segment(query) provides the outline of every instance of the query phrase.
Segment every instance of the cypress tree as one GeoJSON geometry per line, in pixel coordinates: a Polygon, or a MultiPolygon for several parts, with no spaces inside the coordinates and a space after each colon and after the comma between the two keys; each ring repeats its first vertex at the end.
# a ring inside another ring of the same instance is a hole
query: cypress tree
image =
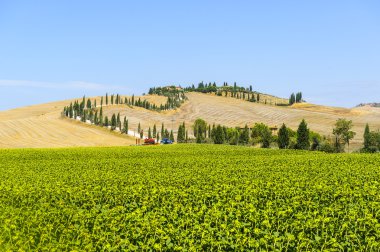
{"type": "Polygon", "coordinates": [[[185,137],[185,141],[188,142],[188,130],[186,130],[185,137]]]}
{"type": "Polygon", "coordinates": [[[164,137],[167,138],[171,137],[170,136],[170,134],[168,130],[169,129],[165,129],[164,137]]]}
{"type": "Polygon", "coordinates": [[[86,119],[87,115],[86,110],[83,111],[82,120],[83,122],[87,122],[86,121],[87,117],[86,119]]]}
{"type": "MultiPolygon", "coordinates": [[[[197,144],[202,143],[202,138],[201,134],[196,134],[196,143],[199,143],[197,144]]],[[[197,132],[201,132],[201,128],[202,127],[198,126],[197,132]]]]}
{"type": "Polygon", "coordinates": [[[101,96],[101,108],[103,104],[103,96],[101,96]]]}
{"type": "Polygon", "coordinates": [[[169,138],[173,143],[175,141],[174,138],[173,130],[172,131],[171,129],[169,138]]]}
{"type": "Polygon", "coordinates": [[[258,104],[260,101],[260,94],[257,94],[257,100],[256,98],[258,104]]]}
{"type": "Polygon", "coordinates": [[[69,114],[70,118],[73,118],[73,107],[72,103],[70,103],[69,114]]]}
{"type": "Polygon", "coordinates": [[[165,137],[164,133],[165,135],[164,123],[162,123],[161,132],[161,137],[165,138],[163,137],[165,137]]]}
{"type": "Polygon", "coordinates": [[[94,117],[94,124],[97,125],[98,125],[98,112],[96,109],[94,117]]]}
{"type": "Polygon", "coordinates": [[[140,134],[141,128],[140,121],[138,124],[138,130],[137,128],[138,134],[140,134]]]}
{"type": "Polygon", "coordinates": [[[157,142],[161,141],[160,140],[160,136],[158,132],[156,136],[157,142]]]}
{"type": "Polygon", "coordinates": [[[289,105],[293,105],[296,101],[296,99],[294,93],[292,93],[289,99],[289,105]]]}
{"type": "Polygon", "coordinates": [[[150,128],[149,126],[148,133],[148,138],[152,138],[151,126],[150,128]]]}
{"type": "Polygon", "coordinates": [[[177,136],[177,141],[178,143],[182,143],[184,141],[183,136],[183,129],[182,124],[180,124],[178,129],[177,136]]]}
{"type": "Polygon", "coordinates": [[[113,106],[114,102],[114,94],[112,94],[111,97],[111,103],[113,106]]]}
{"type": "Polygon", "coordinates": [[[87,102],[86,106],[88,108],[86,109],[91,109],[91,104],[92,106],[91,101],[88,97],[87,102]]]}
{"type": "Polygon", "coordinates": [[[307,124],[304,119],[303,119],[300,124],[297,131],[297,149],[307,150],[310,148],[309,135],[309,129],[307,128],[307,124]]]}
{"type": "Polygon", "coordinates": [[[368,122],[365,127],[364,136],[363,134],[364,140],[364,148],[365,150],[369,150],[369,149],[371,145],[371,135],[369,127],[369,126],[368,122]]]}
{"type": "Polygon", "coordinates": [[[285,124],[283,124],[279,130],[278,135],[278,145],[280,149],[284,149],[288,148],[290,139],[289,137],[289,133],[287,128],[285,124]]]}
{"type": "Polygon", "coordinates": [[[109,125],[109,123],[108,116],[105,116],[104,123],[104,124],[107,128],[109,125]]]}
{"type": "Polygon", "coordinates": [[[240,143],[244,144],[248,144],[250,139],[249,133],[249,129],[247,125],[248,124],[246,124],[240,135],[240,143]]]}
{"type": "MultiPolygon", "coordinates": [[[[121,122],[120,117],[120,113],[118,113],[117,118],[117,125],[120,125],[121,122]]],[[[121,130],[121,126],[119,129],[121,130]]]]}
{"type": "Polygon", "coordinates": [[[225,141],[225,135],[223,129],[221,125],[219,125],[216,127],[215,134],[215,138],[214,143],[217,144],[223,144],[225,141]]]}
{"type": "Polygon", "coordinates": [[[153,129],[153,138],[156,138],[157,133],[156,124],[154,124],[153,129]]]}
{"type": "Polygon", "coordinates": [[[111,118],[111,130],[115,130],[117,125],[117,122],[115,114],[113,114],[111,118]]]}
{"type": "Polygon", "coordinates": [[[108,105],[108,93],[106,93],[106,105],[108,105]]]}
{"type": "Polygon", "coordinates": [[[124,133],[127,134],[128,134],[128,119],[127,121],[126,117],[124,117],[124,133]]]}
{"type": "Polygon", "coordinates": [[[143,139],[143,130],[141,128],[140,135],[140,139],[143,139]]]}

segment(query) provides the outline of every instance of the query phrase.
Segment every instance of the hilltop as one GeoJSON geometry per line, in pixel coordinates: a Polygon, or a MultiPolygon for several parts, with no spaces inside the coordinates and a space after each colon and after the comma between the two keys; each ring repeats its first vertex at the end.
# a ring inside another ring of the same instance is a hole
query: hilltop
{"type": "Polygon", "coordinates": [[[373,107],[380,108],[380,103],[362,103],[356,106],[357,107],[373,107]]]}
{"type": "MultiPolygon", "coordinates": [[[[339,118],[346,118],[353,121],[353,129],[357,134],[351,143],[358,148],[361,144],[365,124],[369,123],[372,129],[380,129],[380,109],[376,108],[359,107],[351,109],[330,107],[305,103],[297,103],[291,106],[278,106],[227,97],[196,92],[186,93],[187,99],[179,108],[162,111],[156,111],[134,106],[128,106],[124,104],[104,106],[102,112],[110,118],[115,113],[120,113],[122,119],[125,115],[129,122],[129,128],[136,131],[139,123],[144,131],[155,124],[159,127],[163,122],[167,128],[177,131],[179,124],[184,123],[189,126],[198,118],[202,118],[211,124],[221,124],[232,127],[237,126],[252,125],[257,122],[262,122],[270,126],[280,126],[283,122],[295,130],[301,120],[305,119],[312,130],[324,135],[331,135],[335,121],[339,118]]],[[[116,132],[111,132],[105,128],[101,128],[74,120],[61,117],[62,109],[75,100],[66,100],[21,108],[0,112],[0,148],[86,146],[117,146],[135,144],[135,139],[131,136],[122,135],[116,132]]],[[[155,95],[145,95],[137,98],[147,100],[153,104],[159,105],[166,101],[166,97],[155,95]]],[[[90,97],[100,105],[101,97],[90,97]]]]}

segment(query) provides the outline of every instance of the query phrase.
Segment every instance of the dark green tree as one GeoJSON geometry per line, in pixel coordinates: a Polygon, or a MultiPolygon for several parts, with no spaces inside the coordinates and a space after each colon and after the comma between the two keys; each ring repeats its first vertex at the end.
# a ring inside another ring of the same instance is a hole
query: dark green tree
{"type": "Polygon", "coordinates": [[[243,129],[242,129],[240,134],[239,141],[242,144],[248,144],[250,139],[249,134],[249,129],[247,125],[247,123],[243,129]]]}
{"type": "Polygon", "coordinates": [[[99,121],[99,125],[102,126],[103,126],[103,116],[102,107],[100,108],[99,121]]]}
{"type": "Polygon", "coordinates": [[[364,150],[368,151],[371,145],[372,145],[371,134],[368,122],[365,127],[364,136],[363,134],[364,140],[364,150]]]}
{"type": "Polygon", "coordinates": [[[164,123],[162,123],[161,132],[161,137],[164,138],[165,136],[165,132],[164,123]]]}
{"type": "Polygon", "coordinates": [[[296,148],[299,149],[304,150],[308,150],[310,147],[309,134],[309,130],[307,126],[307,124],[304,119],[303,119],[299,125],[297,132],[297,143],[296,148]]]}
{"type": "Polygon", "coordinates": [[[106,93],[106,105],[108,105],[108,93],[106,93]]]}
{"type": "Polygon", "coordinates": [[[220,125],[219,124],[216,128],[215,132],[215,136],[214,143],[217,144],[223,144],[225,141],[225,135],[223,129],[224,128],[220,125]]]}
{"type": "Polygon", "coordinates": [[[126,117],[124,117],[123,128],[123,133],[128,134],[128,119],[127,121],[126,117]]]}
{"type": "Polygon", "coordinates": [[[171,129],[169,138],[173,143],[175,141],[174,138],[173,130],[172,131],[171,129]]]}
{"type": "Polygon", "coordinates": [[[207,128],[207,124],[203,119],[199,118],[194,122],[193,128],[194,130],[194,136],[197,137],[199,136],[202,142],[205,139],[206,135],[207,128]]]}
{"type": "Polygon", "coordinates": [[[156,138],[157,134],[157,131],[156,124],[154,124],[153,129],[153,138],[156,138]]]}
{"type": "Polygon", "coordinates": [[[292,93],[289,99],[289,105],[293,105],[296,101],[296,98],[294,93],[292,93]]]}
{"type": "Polygon", "coordinates": [[[149,126],[148,133],[148,138],[152,138],[151,126],[150,128],[149,126]]]}
{"type": "Polygon", "coordinates": [[[170,134],[168,130],[169,129],[165,129],[164,137],[169,139],[170,138],[170,134]]]}
{"type": "Polygon", "coordinates": [[[253,142],[256,143],[261,143],[261,147],[264,148],[269,148],[272,141],[272,132],[267,125],[266,125],[262,123],[255,123],[254,127],[252,129],[252,134],[253,142]]]}
{"type": "Polygon", "coordinates": [[[94,124],[97,125],[99,124],[98,119],[98,112],[96,109],[94,116],[94,124]]]}
{"type": "Polygon", "coordinates": [[[288,130],[285,124],[283,124],[279,130],[278,135],[278,145],[280,149],[284,149],[288,148],[290,139],[288,130]]]}
{"type": "Polygon", "coordinates": [[[121,130],[121,126],[120,128],[119,126],[121,125],[120,114],[119,112],[117,115],[117,117],[116,122],[118,127],[119,127],[120,130],[121,130]]]}
{"type": "Polygon", "coordinates": [[[113,114],[111,118],[111,130],[115,130],[117,125],[117,120],[115,114],[113,114]]]}
{"type": "Polygon", "coordinates": [[[91,101],[88,97],[86,107],[87,109],[91,109],[91,105],[92,105],[91,101]]]}

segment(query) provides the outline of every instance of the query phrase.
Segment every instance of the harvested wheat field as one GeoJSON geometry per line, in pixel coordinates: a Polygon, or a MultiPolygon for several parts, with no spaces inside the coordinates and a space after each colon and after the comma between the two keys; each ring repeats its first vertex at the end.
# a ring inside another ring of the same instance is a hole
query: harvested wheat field
{"type": "Polygon", "coordinates": [[[61,110],[71,101],[62,101],[44,104],[31,106],[5,111],[0,112],[0,148],[30,148],[56,147],[91,146],[119,146],[134,144],[134,139],[120,134],[112,133],[108,129],[103,129],[72,120],[61,118],[61,110]]]}
{"type": "MultiPolygon", "coordinates": [[[[130,130],[136,130],[139,122],[145,131],[156,124],[159,129],[162,122],[167,128],[177,130],[179,124],[184,122],[189,126],[199,117],[211,124],[222,124],[228,126],[242,126],[246,124],[250,126],[257,122],[262,122],[272,126],[280,126],[283,122],[292,128],[297,129],[299,122],[304,118],[307,122],[311,130],[315,131],[324,135],[331,135],[335,121],[339,118],[344,118],[352,120],[354,125],[353,129],[357,134],[352,142],[353,149],[360,147],[365,124],[369,123],[372,130],[380,129],[380,109],[376,108],[364,107],[351,109],[328,107],[309,104],[298,104],[291,107],[275,106],[253,103],[232,98],[196,93],[187,93],[188,100],[178,109],[174,111],[156,112],[147,110],[143,108],[124,105],[104,106],[104,114],[110,118],[113,113],[120,113],[121,117],[128,117],[130,130]]],[[[64,106],[70,105],[70,100],[26,107],[0,112],[0,148],[47,147],[86,146],[117,146],[134,144],[134,138],[130,137],[95,126],[90,125],[70,119],[62,119],[60,114],[64,106]]],[[[157,104],[165,103],[166,98],[158,96],[146,96],[141,98],[157,104]]],[[[100,97],[96,97],[97,104],[100,105],[100,97]]]]}

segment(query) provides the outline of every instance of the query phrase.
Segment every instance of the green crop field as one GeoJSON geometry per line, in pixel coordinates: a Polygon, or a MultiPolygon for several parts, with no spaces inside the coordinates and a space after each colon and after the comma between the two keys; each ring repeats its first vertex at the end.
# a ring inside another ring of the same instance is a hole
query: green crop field
{"type": "Polygon", "coordinates": [[[226,250],[232,251],[251,250],[277,250],[376,251],[380,251],[380,155],[354,154],[327,154],[307,152],[253,149],[245,147],[208,145],[174,145],[142,147],[0,150],[0,250],[76,251],[129,250],[197,251],[226,250]]]}

